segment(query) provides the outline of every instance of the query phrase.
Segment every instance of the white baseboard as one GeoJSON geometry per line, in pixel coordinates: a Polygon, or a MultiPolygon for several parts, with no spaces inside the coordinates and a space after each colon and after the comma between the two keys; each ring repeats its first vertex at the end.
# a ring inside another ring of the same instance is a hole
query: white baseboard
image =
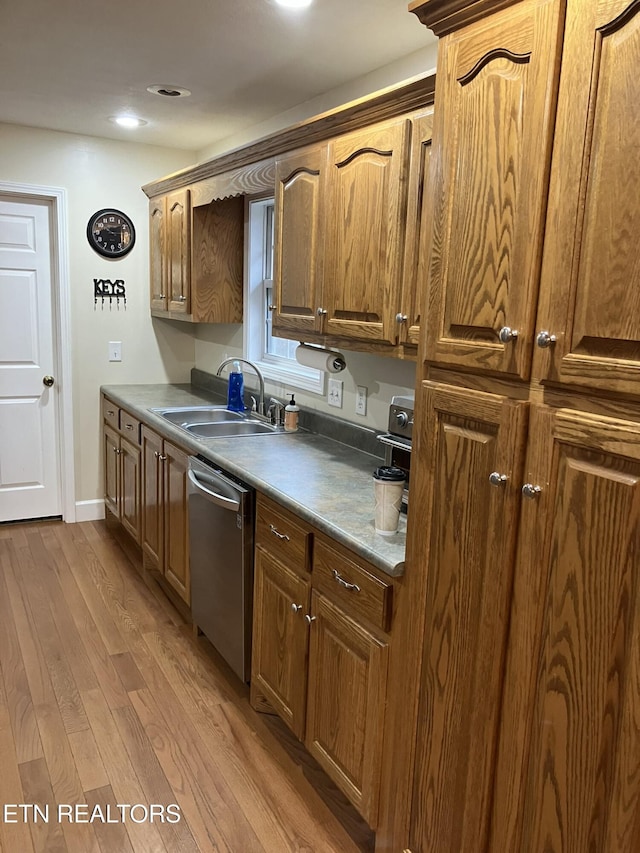
{"type": "Polygon", "coordinates": [[[104,499],[96,499],[98,500],[80,501],[76,501],[76,521],[78,522],[98,520],[103,519],[105,515],[104,499]]]}

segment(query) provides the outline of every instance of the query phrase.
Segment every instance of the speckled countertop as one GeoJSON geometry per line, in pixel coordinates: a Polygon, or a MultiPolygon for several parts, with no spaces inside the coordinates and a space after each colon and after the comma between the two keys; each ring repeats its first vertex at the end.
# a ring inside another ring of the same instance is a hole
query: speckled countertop
{"type": "Polygon", "coordinates": [[[401,515],[399,532],[391,537],[382,537],[374,531],[373,469],[381,462],[375,457],[320,435],[304,432],[207,439],[196,439],[149,409],[225,402],[219,398],[192,385],[155,385],[105,385],[100,390],[136,417],[188,451],[203,456],[278,502],[391,576],[401,576],[404,570],[406,534],[406,515],[401,515]]]}

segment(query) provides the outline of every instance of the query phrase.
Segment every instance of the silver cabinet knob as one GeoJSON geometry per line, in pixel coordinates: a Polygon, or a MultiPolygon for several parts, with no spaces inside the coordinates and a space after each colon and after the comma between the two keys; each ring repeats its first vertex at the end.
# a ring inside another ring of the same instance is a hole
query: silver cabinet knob
{"type": "Polygon", "coordinates": [[[539,485],[535,485],[530,483],[527,483],[522,486],[521,492],[524,497],[530,499],[534,499],[538,497],[542,490],[542,489],[539,485]]]}
{"type": "Polygon", "coordinates": [[[399,312],[400,313],[397,313],[395,318],[397,323],[405,323],[408,319],[407,315],[399,312]]]}
{"type": "Polygon", "coordinates": [[[297,613],[302,609],[302,605],[300,604],[292,603],[291,605],[291,609],[293,613],[297,613]]]}
{"type": "Polygon", "coordinates": [[[43,384],[47,387],[52,387],[54,384],[54,377],[50,375],[45,375],[43,378],[43,384]]]}
{"type": "Polygon", "coordinates": [[[557,339],[556,335],[552,334],[545,330],[541,330],[538,334],[536,338],[536,343],[539,348],[547,348],[556,343],[557,339]]]}
{"type": "Polygon", "coordinates": [[[179,295],[177,298],[177,301],[182,302],[186,302],[187,297],[183,295],[179,295]]]}
{"type": "Polygon", "coordinates": [[[314,621],[316,621],[317,617],[313,616],[308,615],[310,614],[305,614],[305,619],[310,626],[314,621]]]}
{"type": "Polygon", "coordinates": [[[317,314],[318,316],[322,316],[327,314],[327,309],[323,309],[322,307],[318,307],[317,310],[317,314]]]}
{"type": "Polygon", "coordinates": [[[499,338],[502,343],[508,343],[512,341],[516,340],[519,334],[518,330],[513,329],[507,326],[503,326],[499,331],[499,338]]]}
{"type": "Polygon", "coordinates": [[[489,476],[489,481],[491,485],[495,486],[499,486],[504,485],[507,481],[509,477],[505,474],[501,474],[497,471],[493,471],[489,476]]]}

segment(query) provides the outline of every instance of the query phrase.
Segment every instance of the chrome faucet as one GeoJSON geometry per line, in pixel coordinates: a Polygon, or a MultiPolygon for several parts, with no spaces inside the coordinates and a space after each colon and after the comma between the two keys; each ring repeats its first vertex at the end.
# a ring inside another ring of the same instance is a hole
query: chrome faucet
{"type": "Polygon", "coordinates": [[[258,415],[267,416],[268,413],[265,410],[264,379],[262,373],[256,365],[250,361],[239,357],[231,357],[222,361],[218,368],[215,375],[220,376],[225,366],[236,361],[241,362],[251,367],[258,377],[259,383],[258,415]]]}

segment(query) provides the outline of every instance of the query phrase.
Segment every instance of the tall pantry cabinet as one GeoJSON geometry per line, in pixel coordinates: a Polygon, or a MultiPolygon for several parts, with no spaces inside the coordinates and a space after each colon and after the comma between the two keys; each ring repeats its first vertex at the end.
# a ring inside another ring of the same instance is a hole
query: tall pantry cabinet
{"type": "Polygon", "coordinates": [[[640,849],[640,300],[640,3],[636,0],[532,0],[485,2],[417,0],[409,8],[440,37],[430,183],[433,217],[420,246],[420,280],[426,293],[419,358],[405,598],[401,605],[406,634],[391,650],[389,695],[403,697],[391,706],[385,758],[386,781],[376,850],[440,853],[482,852],[625,853],[640,849]]]}

